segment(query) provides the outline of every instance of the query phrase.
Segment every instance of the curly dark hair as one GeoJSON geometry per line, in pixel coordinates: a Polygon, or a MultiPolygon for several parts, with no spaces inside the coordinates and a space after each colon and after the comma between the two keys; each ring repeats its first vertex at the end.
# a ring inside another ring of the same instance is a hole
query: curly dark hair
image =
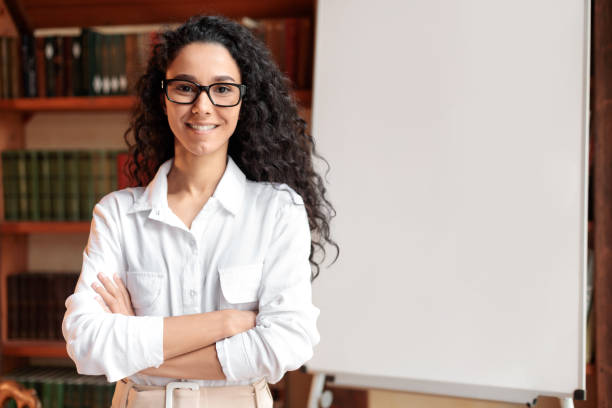
{"type": "Polygon", "coordinates": [[[274,62],[271,54],[263,42],[256,38],[249,29],[236,22],[220,16],[194,16],[178,28],[159,33],[145,72],[136,83],[138,102],[132,113],[130,126],[123,136],[129,148],[130,161],[127,171],[133,185],[145,186],[152,180],[161,164],[174,156],[174,136],[164,113],[162,91],[160,84],[166,73],[168,67],[182,48],[193,42],[216,43],[223,45],[229,52],[239,67],[243,83],[248,87],[243,99],[236,128],[229,140],[228,153],[248,178],[254,181],[285,183],[296,191],[303,199],[307,212],[311,234],[311,248],[309,260],[311,264],[311,280],[315,279],[319,274],[321,264],[325,258],[325,241],[336,249],[335,263],[339,255],[339,246],[330,236],[329,222],[336,214],[331,202],[325,197],[326,189],[322,178],[313,168],[312,156],[325,161],[329,172],[329,163],[316,153],[314,140],[307,130],[307,122],[299,116],[297,104],[290,91],[291,83],[274,62]],[[320,249],[323,256],[319,262],[314,259],[315,249],[320,249]]]}

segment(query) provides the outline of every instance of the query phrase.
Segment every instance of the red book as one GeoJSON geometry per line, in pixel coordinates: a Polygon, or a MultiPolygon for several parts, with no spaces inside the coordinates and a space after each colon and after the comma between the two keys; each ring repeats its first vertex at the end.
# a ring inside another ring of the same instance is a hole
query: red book
{"type": "Polygon", "coordinates": [[[297,42],[298,22],[297,18],[287,18],[285,21],[285,71],[287,75],[293,84],[293,88],[297,88],[297,42]]]}

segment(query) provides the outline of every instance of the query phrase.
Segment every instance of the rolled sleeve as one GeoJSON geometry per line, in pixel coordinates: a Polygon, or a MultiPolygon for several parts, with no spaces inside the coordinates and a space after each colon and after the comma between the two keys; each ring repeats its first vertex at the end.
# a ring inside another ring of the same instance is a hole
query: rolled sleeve
{"type": "Polygon", "coordinates": [[[95,298],[96,294],[90,285],[97,280],[97,273],[102,272],[110,276],[115,272],[125,281],[125,269],[120,242],[120,231],[116,222],[118,215],[117,207],[113,205],[112,196],[108,196],[95,206],[87,247],[84,249],[82,270],[74,293],[66,301],[66,310],[62,326],[63,335],[66,341],[68,354],[75,363],[79,373],[91,375],[105,374],[109,381],[113,382],[134,374],[149,367],[157,367],[163,363],[163,318],[158,316],[127,316],[105,312],[95,298]]]}
{"type": "Polygon", "coordinates": [[[287,371],[297,369],[312,357],[314,347],[319,341],[319,334],[316,327],[316,321],[319,315],[319,309],[312,304],[311,269],[309,261],[311,238],[308,220],[304,205],[292,205],[283,208],[280,212],[267,256],[264,261],[259,308],[256,325],[253,329],[217,342],[216,347],[218,358],[228,381],[240,381],[264,377],[271,383],[277,383],[287,371]]]}

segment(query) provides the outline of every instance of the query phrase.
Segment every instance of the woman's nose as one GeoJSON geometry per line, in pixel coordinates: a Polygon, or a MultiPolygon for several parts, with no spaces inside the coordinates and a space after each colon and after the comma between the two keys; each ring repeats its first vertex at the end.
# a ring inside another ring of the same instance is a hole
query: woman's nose
{"type": "Polygon", "coordinates": [[[206,91],[203,90],[197,98],[193,103],[192,111],[196,111],[200,113],[210,113],[214,106],[206,91]]]}

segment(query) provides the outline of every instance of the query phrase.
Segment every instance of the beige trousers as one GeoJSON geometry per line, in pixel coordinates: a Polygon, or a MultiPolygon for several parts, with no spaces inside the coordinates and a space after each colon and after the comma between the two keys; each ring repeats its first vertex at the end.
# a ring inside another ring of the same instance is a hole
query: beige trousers
{"type": "MultiPolygon", "coordinates": [[[[178,389],[173,390],[173,408],[223,408],[227,407],[236,408],[272,408],[273,400],[267,382],[263,379],[256,383],[244,386],[210,387],[202,387],[198,390],[178,389]]],[[[117,382],[111,408],[165,408],[166,388],[162,387],[138,385],[129,380],[122,380],[117,382]]]]}

